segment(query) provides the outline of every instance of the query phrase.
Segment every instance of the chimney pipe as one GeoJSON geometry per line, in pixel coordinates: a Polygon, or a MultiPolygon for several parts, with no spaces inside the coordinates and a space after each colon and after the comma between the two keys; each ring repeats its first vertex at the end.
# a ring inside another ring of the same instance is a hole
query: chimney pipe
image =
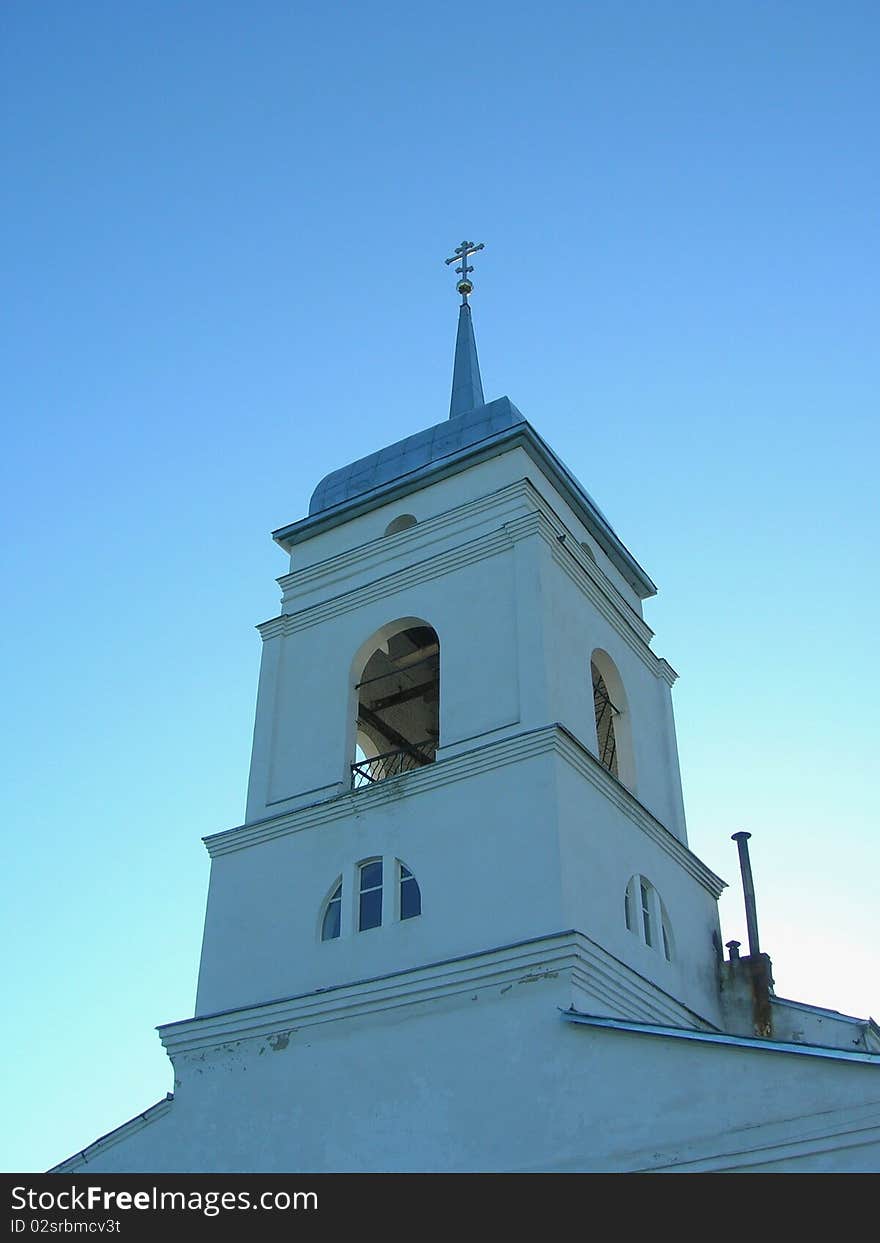
{"type": "Polygon", "coordinates": [[[745,903],[749,950],[751,956],[759,955],[760,951],[754,887],[747,842],[751,834],[745,831],[741,831],[732,835],[732,839],[737,843],[745,903]]]}

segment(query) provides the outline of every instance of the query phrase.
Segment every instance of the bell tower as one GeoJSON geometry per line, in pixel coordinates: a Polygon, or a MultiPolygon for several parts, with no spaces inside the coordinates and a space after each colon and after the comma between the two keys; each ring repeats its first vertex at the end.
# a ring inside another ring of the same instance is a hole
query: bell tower
{"type": "Polygon", "coordinates": [[[307,516],[273,533],[290,560],[278,615],[260,626],[263,647],[246,823],[208,839],[212,870],[196,1013],[203,1015],[497,952],[502,947],[553,944],[564,957],[578,1009],[637,1020],[717,1022],[718,879],[687,848],[671,697],[675,673],[653,650],[641,604],[656,588],[584,488],[508,398],[484,399],[469,299],[473,257],[482,247],[466,241],[453,254],[461,294],[449,419],[330,473],[316,486],[307,516]]]}
{"type": "Polygon", "coordinates": [[[473,243],[463,242],[453,255],[461,293],[449,418],[325,476],[312,495],[308,515],[273,533],[290,560],[278,615],[259,626],[263,649],[245,824],[207,838],[211,872],[195,1016],[159,1028],[174,1069],[174,1093],[55,1168],[57,1172],[148,1171],[875,1170],[880,1146],[880,1104],[874,1079],[880,1066],[880,1031],[875,1024],[774,996],[770,959],[759,950],[753,894],[749,911],[750,955],[722,962],[717,907],[723,882],[688,849],[671,700],[675,672],[654,650],[641,604],[656,588],[582,485],[507,397],[484,398],[470,306],[473,243]]]}

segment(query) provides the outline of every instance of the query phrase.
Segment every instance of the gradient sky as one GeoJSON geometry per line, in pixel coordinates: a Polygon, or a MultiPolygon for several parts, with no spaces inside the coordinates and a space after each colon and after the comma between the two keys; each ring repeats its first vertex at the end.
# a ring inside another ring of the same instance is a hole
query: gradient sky
{"type": "Polygon", "coordinates": [[[6,0],[2,10],[5,451],[2,456],[6,835],[3,939],[7,1061],[3,1169],[45,1169],[163,1097],[173,1077],[153,1027],[192,1014],[209,864],[200,837],[241,823],[261,644],[252,626],[276,613],[285,558],[267,533],[301,515],[324,472],[442,419],[447,412],[457,297],[444,259],[464,236],[484,241],[472,300],[487,399],[508,394],[580,478],[661,590],[645,613],[680,681],[674,692],[691,847],[731,884],[721,902],[724,938],[746,938],[732,831],[750,829],[761,930],[781,995],[880,1018],[877,813],[878,263],[880,9],[872,0],[625,3],[343,3],[6,0]]]}

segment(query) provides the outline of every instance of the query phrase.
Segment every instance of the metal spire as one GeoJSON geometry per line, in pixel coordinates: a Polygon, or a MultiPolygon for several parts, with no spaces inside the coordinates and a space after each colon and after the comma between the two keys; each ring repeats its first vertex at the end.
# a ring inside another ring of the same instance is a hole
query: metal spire
{"type": "Polygon", "coordinates": [[[473,254],[484,248],[484,243],[476,244],[464,240],[452,256],[444,261],[448,265],[457,261],[461,264],[455,270],[460,276],[456,289],[462,295],[455,351],[452,391],[449,417],[454,418],[484,404],[484,399],[468,295],[474,290],[469,275],[474,268],[468,265],[467,260],[473,254]]]}

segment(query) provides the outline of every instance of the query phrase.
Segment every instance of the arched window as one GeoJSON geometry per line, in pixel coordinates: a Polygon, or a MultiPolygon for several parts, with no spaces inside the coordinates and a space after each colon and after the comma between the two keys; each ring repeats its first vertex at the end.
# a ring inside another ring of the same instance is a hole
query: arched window
{"type": "Polygon", "coordinates": [[[344,874],[348,879],[338,878],[324,904],[320,921],[320,940],[327,942],[351,935],[352,929],[361,932],[418,917],[423,912],[420,887],[414,873],[400,859],[375,857],[360,862],[344,874]],[[343,888],[352,882],[356,901],[353,918],[343,917],[343,888]]]}
{"type": "Polygon", "coordinates": [[[354,763],[352,767],[352,787],[357,788],[422,767],[434,761],[439,743],[440,645],[436,631],[427,624],[410,619],[384,627],[361,651],[360,674],[356,682],[357,713],[354,763]]]}
{"type": "Polygon", "coordinates": [[[341,928],[342,882],[340,878],[326,903],[325,910],[321,926],[321,940],[326,941],[336,939],[340,936],[341,928]]]}
{"type": "Polygon", "coordinates": [[[618,776],[617,747],[614,718],[620,714],[618,708],[612,703],[606,683],[595,664],[591,662],[591,670],[598,748],[598,754],[600,761],[614,776],[618,776]]]}
{"type": "Polygon", "coordinates": [[[601,764],[615,777],[631,789],[635,789],[635,771],[630,721],[625,690],[616,666],[606,652],[596,648],[591,657],[590,666],[596,736],[596,753],[601,764]]]}
{"type": "Polygon", "coordinates": [[[417,524],[417,520],[413,514],[402,514],[391,521],[387,526],[384,533],[387,536],[393,535],[403,531],[417,524]]]}
{"type": "Polygon", "coordinates": [[[399,903],[400,919],[403,920],[415,917],[421,914],[421,895],[418,883],[412,873],[402,862],[398,861],[400,878],[399,903]]]}
{"type": "Polygon", "coordinates": [[[636,875],[629,880],[625,895],[625,920],[627,929],[647,946],[661,953],[667,961],[672,961],[673,947],[671,927],[664,903],[655,887],[644,876],[636,875]]]}

